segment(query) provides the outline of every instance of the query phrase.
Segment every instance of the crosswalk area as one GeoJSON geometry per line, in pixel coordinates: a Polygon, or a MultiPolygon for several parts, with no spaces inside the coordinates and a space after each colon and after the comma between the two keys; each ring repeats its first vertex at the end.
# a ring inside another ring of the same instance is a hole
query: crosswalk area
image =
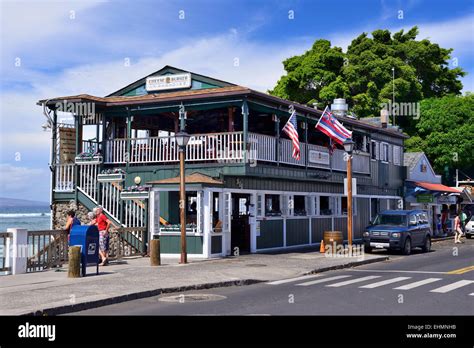
{"type": "Polygon", "coordinates": [[[281,285],[285,284],[292,285],[299,287],[305,287],[318,286],[331,288],[354,287],[361,289],[370,289],[391,288],[392,290],[405,291],[420,288],[431,293],[443,294],[462,289],[468,290],[467,295],[474,296],[474,280],[446,278],[438,277],[432,277],[420,279],[415,279],[411,276],[370,275],[363,276],[350,274],[327,275],[315,274],[298,277],[268,282],[265,284],[272,285],[281,285]]]}

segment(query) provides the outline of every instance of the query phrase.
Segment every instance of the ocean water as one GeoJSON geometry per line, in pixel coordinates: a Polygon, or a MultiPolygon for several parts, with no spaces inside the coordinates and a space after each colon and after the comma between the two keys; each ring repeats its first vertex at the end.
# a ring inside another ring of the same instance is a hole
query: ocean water
{"type": "Polygon", "coordinates": [[[50,230],[50,222],[51,216],[49,206],[45,205],[46,206],[34,206],[30,207],[26,206],[18,207],[0,207],[0,232],[6,232],[7,228],[24,228],[30,230],[50,230]]]}

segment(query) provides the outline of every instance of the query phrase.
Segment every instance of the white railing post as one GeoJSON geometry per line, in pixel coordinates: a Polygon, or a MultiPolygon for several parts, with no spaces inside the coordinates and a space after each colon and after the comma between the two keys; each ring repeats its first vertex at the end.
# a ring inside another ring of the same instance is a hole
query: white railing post
{"type": "Polygon", "coordinates": [[[8,233],[12,233],[12,237],[7,239],[6,262],[6,267],[10,267],[12,275],[19,274],[23,274],[27,272],[28,245],[28,233],[27,229],[15,228],[8,228],[7,231],[8,233]]]}

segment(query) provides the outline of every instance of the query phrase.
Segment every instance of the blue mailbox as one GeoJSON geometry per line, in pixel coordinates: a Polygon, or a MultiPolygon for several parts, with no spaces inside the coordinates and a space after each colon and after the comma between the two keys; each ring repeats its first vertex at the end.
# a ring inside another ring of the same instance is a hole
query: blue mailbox
{"type": "Polygon", "coordinates": [[[74,225],[71,230],[70,237],[69,246],[81,246],[81,258],[82,276],[86,276],[86,267],[89,265],[96,265],[96,274],[98,274],[99,264],[99,232],[97,226],[93,225],[74,225]]]}

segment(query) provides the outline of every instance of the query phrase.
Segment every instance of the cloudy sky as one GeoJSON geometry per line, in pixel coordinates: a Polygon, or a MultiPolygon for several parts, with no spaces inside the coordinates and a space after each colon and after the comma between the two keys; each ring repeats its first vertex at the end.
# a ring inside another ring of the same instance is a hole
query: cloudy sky
{"type": "Polygon", "coordinates": [[[316,39],[324,38],[345,49],[352,39],[362,32],[369,32],[380,28],[394,30],[419,25],[421,38],[428,38],[444,47],[454,49],[453,56],[461,67],[469,73],[463,80],[465,91],[474,91],[474,2],[467,0],[434,1],[412,0],[395,1],[383,0],[318,0],[298,1],[272,0],[102,1],[82,1],[0,0],[0,196],[49,201],[49,148],[51,133],[42,131],[41,126],[45,121],[41,108],[35,104],[39,99],[57,96],[84,93],[103,96],[165,65],[172,65],[246,86],[263,91],[272,88],[283,72],[281,61],[290,56],[303,53],[316,39]],[[234,66],[235,57],[241,65],[234,66]]]}

